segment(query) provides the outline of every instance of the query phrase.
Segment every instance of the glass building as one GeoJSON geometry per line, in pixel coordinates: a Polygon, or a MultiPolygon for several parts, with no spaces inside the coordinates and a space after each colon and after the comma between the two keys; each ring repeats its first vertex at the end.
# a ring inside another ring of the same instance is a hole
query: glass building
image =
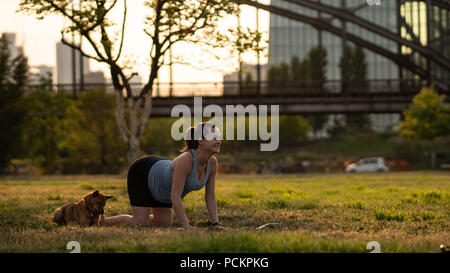
{"type": "MultiPolygon", "coordinates": [[[[297,56],[302,60],[308,53],[312,47],[319,45],[319,41],[327,52],[328,61],[327,72],[327,80],[341,80],[341,75],[339,65],[340,60],[343,54],[343,48],[344,42],[342,38],[327,32],[318,30],[310,25],[277,15],[271,15],[270,20],[270,37],[269,52],[270,50],[269,64],[277,64],[283,61],[289,63],[292,56],[297,56]]],[[[396,1],[383,1],[382,5],[366,6],[356,11],[356,15],[376,24],[395,32],[397,31],[397,6],[396,1]]],[[[399,75],[399,69],[395,63],[384,57],[376,54],[368,50],[364,49],[368,66],[368,79],[398,79],[399,75]]],[[[351,23],[344,23],[337,19],[333,19],[332,24],[338,27],[344,27],[349,32],[383,47],[393,49],[394,53],[398,50],[396,44],[378,35],[366,31],[358,26],[351,23]]],[[[315,18],[319,17],[319,12],[282,0],[272,0],[272,5],[280,7],[315,18]]],[[[339,7],[356,7],[366,2],[366,0],[348,0],[344,1],[330,0],[315,0],[324,4],[339,7]]],[[[326,14],[321,14],[321,18],[331,18],[326,14]]]]}
{"type": "MultiPolygon", "coordinates": [[[[431,5],[428,10],[426,1],[410,0],[398,1],[376,0],[338,0],[310,0],[339,8],[346,7],[357,8],[355,15],[369,21],[378,26],[399,34],[404,39],[420,43],[423,47],[427,46],[450,60],[450,36],[449,32],[450,18],[450,0],[430,1],[431,5]],[[367,3],[372,3],[372,5],[363,5],[367,3]]],[[[341,80],[339,62],[342,55],[344,42],[343,38],[324,31],[317,30],[310,25],[277,15],[272,14],[270,18],[270,41],[269,48],[270,52],[269,65],[284,61],[288,63],[293,56],[297,56],[301,59],[307,54],[311,48],[320,44],[327,50],[328,57],[327,80],[341,80]]],[[[426,57],[406,46],[400,46],[396,43],[349,22],[345,23],[326,14],[321,14],[317,11],[282,0],[272,0],[270,4],[301,14],[316,18],[330,19],[333,25],[345,28],[346,31],[378,45],[395,53],[399,52],[408,57],[415,63],[431,73],[431,79],[450,81],[450,71],[436,63],[428,61],[426,57]]],[[[392,61],[369,50],[364,49],[368,66],[368,80],[387,79],[415,79],[419,78],[407,69],[398,66],[392,61]]]]}
{"type": "MultiPolygon", "coordinates": [[[[401,5],[401,1],[381,0],[324,0],[310,0],[339,8],[355,8],[355,15],[385,29],[398,34],[405,39],[419,41],[424,46],[429,44],[449,58],[450,45],[448,29],[449,21],[448,3],[447,8],[434,6],[428,11],[425,1],[412,1],[406,0],[401,5]]],[[[351,42],[345,41],[343,37],[319,30],[308,24],[293,20],[279,15],[271,14],[270,20],[269,47],[269,66],[283,62],[290,63],[291,58],[295,56],[303,59],[313,47],[320,45],[327,51],[326,80],[341,80],[341,69],[339,64],[344,52],[344,44],[355,46],[351,42]]],[[[401,52],[427,71],[431,71],[431,79],[449,79],[449,71],[432,62],[428,62],[425,57],[405,46],[400,46],[395,42],[367,30],[350,22],[344,22],[327,14],[282,0],[271,0],[272,5],[314,18],[323,18],[329,21],[335,26],[395,53],[401,52]]],[[[388,81],[396,82],[400,79],[418,79],[418,76],[406,69],[398,66],[394,61],[364,48],[367,67],[367,79],[369,83],[369,91],[376,91],[375,84],[388,81]]],[[[400,114],[378,114],[371,116],[375,129],[392,128],[400,121],[400,114]]]]}
{"type": "MultiPolygon", "coordinates": [[[[424,46],[428,46],[433,50],[438,52],[448,59],[450,59],[450,32],[449,28],[450,22],[450,1],[447,0],[443,1],[435,1],[442,4],[434,3],[428,10],[425,1],[407,1],[400,6],[400,17],[403,22],[400,27],[402,37],[408,40],[419,42],[424,46]]],[[[409,56],[416,63],[431,73],[431,79],[443,80],[445,82],[450,81],[450,71],[433,62],[429,62],[427,59],[408,47],[402,45],[401,50],[402,54],[409,56]]],[[[401,77],[405,79],[418,78],[406,69],[401,69],[401,77]]]]}

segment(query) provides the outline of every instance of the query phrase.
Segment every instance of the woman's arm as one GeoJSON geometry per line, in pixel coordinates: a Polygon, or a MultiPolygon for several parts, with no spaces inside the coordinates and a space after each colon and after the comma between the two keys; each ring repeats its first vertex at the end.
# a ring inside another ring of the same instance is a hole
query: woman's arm
{"type": "Polygon", "coordinates": [[[214,156],[210,158],[211,162],[211,173],[205,187],[205,200],[209,215],[211,219],[211,223],[218,223],[217,202],[216,203],[215,188],[215,180],[217,172],[218,167],[218,163],[216,158],[214,156]]]}
{"type": "Polygon", "coordinates": [[[172,182],[171,195],[170,199],[172,203],[173,208],[181,226],[184,227],[190,227],[188,220],[186,216],[181,197],[184,188],[185,182],[187,176],[191,170],[192,163],[191,161],[189,165],[189,157],[180,157],[176,163],[174,167],[173,178],[172,182]]]}

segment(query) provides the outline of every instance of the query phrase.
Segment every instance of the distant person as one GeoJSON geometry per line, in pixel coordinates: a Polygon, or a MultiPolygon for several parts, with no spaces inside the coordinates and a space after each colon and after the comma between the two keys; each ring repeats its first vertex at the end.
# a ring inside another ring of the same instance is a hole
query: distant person
{"type": "Polygon", "coordinates": [[[175,212],[180,225],[185,228],[193,228],[189,223],[185,213],[182,198],[192,191],[205,187],[205,197],[207,209],[213,226],[220,227],[217,212],[217,205],[215,193],[215,180],[219,164],[213,154],[220,152],[221,140],[221,135],[218,128],[214,124],[208,123],[202,123],[188,129],[185,138],[185,147],[181,151],[182,153],[172,160],[168,160],[162,157],[153,155],[143,157],[136,160],[129,168],[127,178],[128,193],[131,205],[132,215],[121,215],[110,217],[101,216],[99,224],[106,226],[110,225],[125,224],[131,226],[171,226],[173,222],[172,207],[175,212]]]}

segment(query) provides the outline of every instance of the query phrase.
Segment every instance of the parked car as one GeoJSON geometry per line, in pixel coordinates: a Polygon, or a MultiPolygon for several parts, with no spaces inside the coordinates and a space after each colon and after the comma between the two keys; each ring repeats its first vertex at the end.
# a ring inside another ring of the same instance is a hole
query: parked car
{"type": "Polygon", "coordinates": [[[345,171],[350,173],[365,172],[385,172],[389,171],[389,169],[385,162],[384,158],[380,157],[373,157],[369,158],[365,158],[361,159],[357,162],[356,163],[350,164],[346,167],[345,171]]]}

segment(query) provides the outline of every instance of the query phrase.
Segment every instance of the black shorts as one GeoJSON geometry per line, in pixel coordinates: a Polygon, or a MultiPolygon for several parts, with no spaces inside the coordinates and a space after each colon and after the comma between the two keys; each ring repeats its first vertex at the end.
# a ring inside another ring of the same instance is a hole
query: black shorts
{"type": "Polygon", "coordinates": [[[128,193],[130,201],[131,206],[144,207],[160,207],[171,208],[173,204],[169,203],[163,203],[156,200],[152,195],[148,187],[148,175],[151,168],[157,161],[163,160],[166,158],[151,155],[140,158],[133,162],[128,171],[127,179],[127,183],[128,193]]]}

